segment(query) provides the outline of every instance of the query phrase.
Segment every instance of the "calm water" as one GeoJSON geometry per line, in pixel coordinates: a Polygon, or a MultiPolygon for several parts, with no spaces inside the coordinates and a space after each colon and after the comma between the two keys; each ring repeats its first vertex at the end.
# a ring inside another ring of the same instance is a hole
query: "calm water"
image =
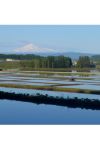
{"type": "MultiPolygon", "coordinates": [[[[77,108],[72,108],[64,107],[60,106],[48,105],[43,104],[39,105],[31,103],[19,102],[7,100],[0,100],[0,124],[100,124],[100,111],[94,110],[89,110],[77,108]]],[[[6,73],[4,74],[0,74],[0,82],[6,84],[4,83],[11,84],[22,84],[22,85],[26,84],[39,86],[37,85],[46,85],[50,86],[54,84],[58,87],[64,87],[69,88],[69,87],[84,89],[93,89],[100,90],[100,75],[94,77],[90,76],[91,79],[92,77],[92,80],[89,79],[89,77],[86,77],[88,79],[84,80],[83,81],[84,76],[82,79],[78,78],[73,82],[72,82],[66,78],[71,76],[58,76],[58,78],[41,78],[38,73],[38,78],[34,76],[37,74],[19,74],[19,76],[17,76],[17,74],[6,73]],[[66,84],[63,86],[59,85],[61,84],[66,84]],[[71,85],[73,84],[79,84],[77,85],[71,85]],[[65,77],[63,78],[59,79],[61,78],[59,77],[65,77]],[[70,86],[65,85],[70,84],[70,86]]],[[[0,87],[0,91],[10,92],[21,93],[26,93],[33,95],[37,93],[43,94],[43,95],[47,94],[50,96],[55,96],[67,98],[68,97],[74,98],[73,97],[83,98],[96,99],[100,100],[100,95],[89,94],[73,93],[65,92],[45,91],[41,90],[37,90],[14,88],[10,88],[0,87]]]]}
{"type": "Polygon", "coordinates": [[[58,106],[48,105],[40,104],[42,105],[37,105],[32,103],[24,102],[19,102],[7,100],[0,100],[0,124],[100,124],[100,111],[93,110],[89,110],[76,108],[70,108],[58,106]]]}

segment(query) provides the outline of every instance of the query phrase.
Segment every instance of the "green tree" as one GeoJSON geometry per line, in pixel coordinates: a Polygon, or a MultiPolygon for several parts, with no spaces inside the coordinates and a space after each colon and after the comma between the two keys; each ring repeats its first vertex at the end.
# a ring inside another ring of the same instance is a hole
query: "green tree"
{"type": "Polygon", "coordinates": [[[80,68],[90,68],[91,66],[91,62],[89,57],[87,56],[80,56],[78,62],[77,63],[77,67],[80,68]]]}

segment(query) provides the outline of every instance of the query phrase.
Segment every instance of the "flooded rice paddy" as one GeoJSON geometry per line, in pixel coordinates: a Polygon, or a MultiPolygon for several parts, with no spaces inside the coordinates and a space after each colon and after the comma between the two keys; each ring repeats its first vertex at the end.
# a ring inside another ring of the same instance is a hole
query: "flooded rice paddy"
{"type": "MultiPolygon", "coordinates": [[[[29,103],[12,101],[8,100],[0,100],[0,124],[100,124],[100,111],[98,110],[90,110],[75,108],[66,108],[61,106],[45,105],[44,104],[38,105],[29,103]]],[[[5,72],[6,73],[2,72],[0,74],[0,84],[17,85],[30,85],[35,87],[41,86],[45,86],[63,88],[85,89],[96,90],[100,91],[100,73],[90,74],[87,76],[82,75],[78,74],[66,74],[66,75],[62,73],[48,74],[40,74],[37,72],[21,72],[17,73],[5,72]],[[72,78],[74,78],[74,81],[71,81],[72,78]]],[[[51,96],[57,97],[55,96],[67,98],[68,97],[75,98],[73,97],[83,98],[96,99],[100,100],[100,95],[94,94],[89,94],[70,92],[63,92],[44,90],[29,89],[17,88],[8,87],[4,86],[6,87],[0,87],[0,91],[12,92],[19,93],[24,93],[32,95],[39,93],[44,95],[47,94],[51,96]]]]}

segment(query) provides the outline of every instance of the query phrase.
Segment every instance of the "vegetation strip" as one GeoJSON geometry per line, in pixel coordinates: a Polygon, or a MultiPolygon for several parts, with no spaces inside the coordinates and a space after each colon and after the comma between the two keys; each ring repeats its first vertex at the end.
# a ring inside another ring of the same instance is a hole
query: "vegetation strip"
{"type": "Polygon", "coordinates": [[[39,94],[35,95],[23,94],[19,94],[6,92],[0,91],[0,99],[12,100],[25,102],[29,102],[39,104],[43,104],[54,105],[68,107],[75,108],[79,108],[84,109],[82,108],[96,110],[100,110],[100,101],[98,100],[91,99],[91,100],[87,98],[85,99],[78,99],[77,97],[73,98],[65,98],[67,99],[63,98],[56,97],[45,95],[41,95],[39,94]]]}
{"type": "Polygon", "coordinates": [[[68,88],[61,88],[63,87],[59,88],[61,87],[49,86],[38,86],[28,85],[24,85],[10,84],[0,84],[0,87],[17,88],[28,89],[44,90],[54,91],[67,92],[81,93],[88,94],[95,94],[100,95],[100,90],[94,90],[86,89],[82,89],[68,88]]]}

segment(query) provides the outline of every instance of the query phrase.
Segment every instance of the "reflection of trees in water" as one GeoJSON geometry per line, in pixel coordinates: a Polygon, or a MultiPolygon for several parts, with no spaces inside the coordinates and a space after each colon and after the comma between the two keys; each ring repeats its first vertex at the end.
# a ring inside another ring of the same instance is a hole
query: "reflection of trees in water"
{"type": "Polygon", "coordinates": [[[99,100],[89,99],[88,98],[84,99],[80,99],[76,97],[74,98],[69,98],[69,97],[65,99],[66,98],[60,97],[62,98],[50,96],[46,95],[48,94],[44,95],[38,94],[37,95],[21,94],[12,93],[0,91],[0,98],[1,100],[5,99],[19,101],[25,102],[29,102],[37,104],[45,104],[54,105],[68,107],[74,108],[89,109],[96,110],[100,110],[100,102],[99,100]]]}

